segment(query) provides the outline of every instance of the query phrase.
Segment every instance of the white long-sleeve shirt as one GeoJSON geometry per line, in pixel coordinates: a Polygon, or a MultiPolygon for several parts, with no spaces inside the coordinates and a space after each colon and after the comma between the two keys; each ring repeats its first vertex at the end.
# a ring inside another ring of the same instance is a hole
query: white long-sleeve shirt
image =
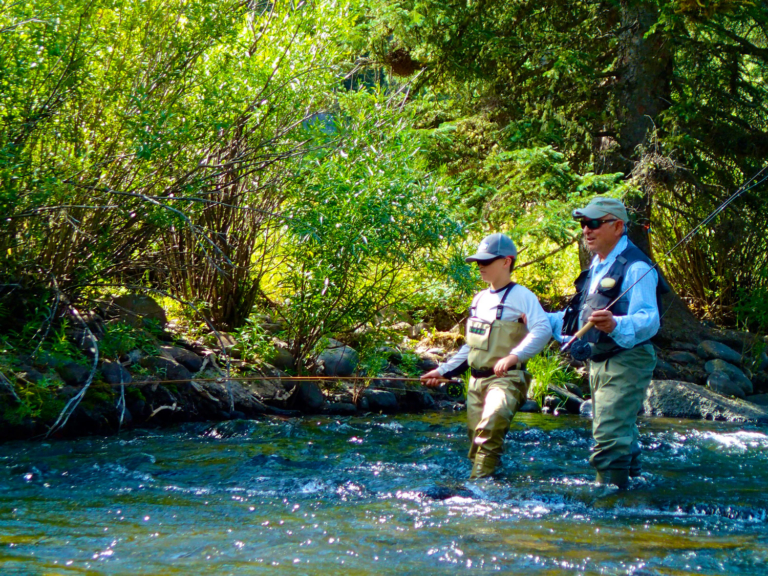
{"type": "MultiPolygon", "coordinates": [[[[510,321],[516,321],[524,315],[526,319],[526,326],[529,332],[523,340],[508,353],[518,355],[519,362],[525,362],[543,349],[549,341],[552,334],[549,320],[538,299],[531,291],[517,283],[505,299],[501,320],[510,321]]],[[[477,294],[474,302],[476,307],[474,316],[490,322],[496,320],[497,308],[506,289],[495,291],[489,288],[477,294]]],[[[465,344],[456,354],[436,369],[442,374],[460,366],[468,357],[470,347],[465,344]]]]}

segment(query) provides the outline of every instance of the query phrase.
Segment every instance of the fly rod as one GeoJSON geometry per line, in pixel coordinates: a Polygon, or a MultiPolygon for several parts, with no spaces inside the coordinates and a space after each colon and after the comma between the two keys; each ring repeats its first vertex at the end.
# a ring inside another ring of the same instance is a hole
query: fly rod
{"type": "MultiPolygon", "coordinates": [[[[759,181],[755,182],[768,168],[768,163],[763,168],[742,185],[728,198],[705,218],[674,246],[663,255],[662,260],[667,258],[677,248],[691,240],[701,229],[707,225],[741,195],[768,180],[768,176],[763,176],[759,181]]],[[[587,343],[580,340],[595,324],[592,322],[588,322],[580,329],[561,347],[561,351],[565,351],[572,347],[571,353],[577,360],[585,360],[589,357],[591,350],[587,343]]],[[[658,260],[633,283],[601,310],[608,310],[625,295],[648,274],[658,266],[658,260]]]]}

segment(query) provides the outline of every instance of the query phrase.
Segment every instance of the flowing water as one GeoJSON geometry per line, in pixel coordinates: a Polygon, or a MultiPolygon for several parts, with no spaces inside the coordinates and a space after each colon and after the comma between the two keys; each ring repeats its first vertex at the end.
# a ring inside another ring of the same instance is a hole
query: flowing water
{"type": "Polygon", "coordinates": [[[519,414],[509,434],[505,463],[498,479],[469,484],[463,414],[433,413],[415,416],[352,418],[320,417],[187,425],[159,431],[135,431],[115,437],[0,445],[0,575],[87,575],[416,574],[422,575],[485,572],[544,575],[565,574],[717,574],[768,575],[768,502],[764,494],[768,477],[768,428],[650,419],[641,423],[645,471],[628,492],[595,486],[587,460],[591,443],[588,419],[519,414]]]}

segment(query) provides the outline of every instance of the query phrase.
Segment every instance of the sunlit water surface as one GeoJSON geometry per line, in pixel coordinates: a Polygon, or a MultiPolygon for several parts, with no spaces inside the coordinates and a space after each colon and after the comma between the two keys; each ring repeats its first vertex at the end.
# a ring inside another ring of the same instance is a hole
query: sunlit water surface
{"type": "Polygon", "coordinates": [[[433,413],[415,416],[353,418],[319,417],[187,425],[162,431],[135,431],[115,437],[0,445],[0,575],[88,575],[415,574],[425,575],[497,571],[518,574],[709,574],[768,575],[768,499],[768,429],[651,419],[641,422],[646,471],[627,493],[595,486],[587,461],[591,444],[589,420],[518,414],[508,437],[506,460],[497,480],[469,483],[463,414],[433,413]]]}

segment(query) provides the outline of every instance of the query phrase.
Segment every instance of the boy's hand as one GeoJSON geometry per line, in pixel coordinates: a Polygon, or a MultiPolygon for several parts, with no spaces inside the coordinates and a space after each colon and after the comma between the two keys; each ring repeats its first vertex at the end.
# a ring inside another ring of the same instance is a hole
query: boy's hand
{"type": "Polygon", "coordinates": [[[511,354],[499,360],[495,365],[493,370],[494,370],[495,375],[500,377],[505,375],[509,370],[513,368],[519,363],[519,359],[517,355],[511,354]]]}
{"type": "Polygon", "coordinates": [[[439,386],[444,379],[443,375],[436,369],[434,369],[424,374],[420,377],[421,383],[426,386],[431,388],[435,388],[439,386]]]}

